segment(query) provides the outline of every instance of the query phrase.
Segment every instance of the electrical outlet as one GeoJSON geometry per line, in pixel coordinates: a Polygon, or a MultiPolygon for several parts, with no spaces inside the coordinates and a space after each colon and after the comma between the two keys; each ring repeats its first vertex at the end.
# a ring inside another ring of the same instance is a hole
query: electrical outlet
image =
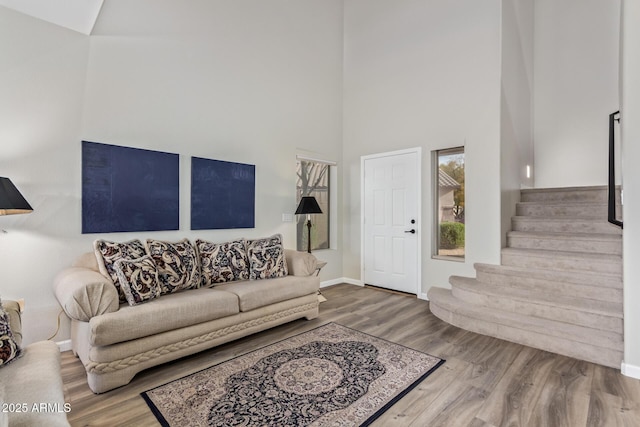
{"type": "Polygon", "coordinates": [[[293,214],[282,213],[282,222],[293,222],[293,214]]]}

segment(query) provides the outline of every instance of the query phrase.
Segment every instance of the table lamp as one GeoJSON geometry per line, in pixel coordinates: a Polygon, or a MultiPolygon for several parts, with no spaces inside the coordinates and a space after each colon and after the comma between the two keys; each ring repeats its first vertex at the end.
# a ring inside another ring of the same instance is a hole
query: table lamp
{"type": "Polygon", "coordinates": [[[33,211],[33,209],[14,185],[9,178],[4,177],[0,177],[0,215],[8,215],[29,213],[33,211]]]}
{"type": "Polygon", "coordinates": [[[307,219],[306,223],[308,231],[308,245],[307,252],[311,254],[311,227],[312,227],[310,214],[321,214],[322,212],[314,196],[303,196],[301,199],[299,204],[295,213],[296,215],[300,215],[307,214],[307,219]]]}

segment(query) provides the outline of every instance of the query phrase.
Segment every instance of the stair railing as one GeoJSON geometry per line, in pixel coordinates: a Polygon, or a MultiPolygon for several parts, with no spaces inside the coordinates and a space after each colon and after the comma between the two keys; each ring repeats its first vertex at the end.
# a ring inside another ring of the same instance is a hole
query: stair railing
{"type": "Polygon", "coordinates": [[[616,197],[615,174],[615,122],[620,120],[620,112],[617,111],[609,115],[609,163],[608,186],[608,222],[623,228],[623,222],[616,219],[616,197]]]}

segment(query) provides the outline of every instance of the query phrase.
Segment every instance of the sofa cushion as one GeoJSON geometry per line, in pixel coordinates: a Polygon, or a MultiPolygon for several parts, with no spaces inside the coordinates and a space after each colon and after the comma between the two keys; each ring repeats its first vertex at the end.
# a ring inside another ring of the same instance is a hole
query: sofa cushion
{"type": "Polygon", "coordinates": [[[137,305],[156,298],[160,296],[161,290],[158,280],[158,273],[157,268],[153,260],[149,255],[144,255],[146,256],[133,260],[120,259],[114,265],[120,284],[129,305],[137,305]]]}
{"type": "Polygon", "coordinates": [[[138,259],[146,254],[146,248],[140,240],[135,239],[128,242],[120,243],[103,240],[96,240],[94,243],[94,250],[100,272],[105,276],[110,277],[118,292],[119,300],[125,302],[126,298],[124,293],[120,286],[118,277],[114,267],[115,262],[121,259],[138,259]]]}
{"type": "Polygon", "coordinates": [[[89,322],[91,331],[90,344],[99,346],[113,344],[172,330],[220,318],[238,313],[239,309],[238,298],[235,294],[214,288],[200,288],[198,289],[169,294],[137,306],[122,305],[118,311],[91,318],[89,322]]]}
{"type": "Polygon", "coordinates": [[[249,261],[249,280],[268,279],[286,276],[288,273],[284,249],[282,243],[282,237],[279,233],[270,237],[261,239],[249,240],[248,245],[247,253],[249,261]]]}
{"type": "Polygon", "coordinates": [[[209,286],[230,281],[247,280],[249,277],[249,269],[246,248],[246,243],[244,239],[240,239],[224,243],[214,243],[198,239],[195,243],[199,258],[202,276],[202,286],[209,286]]]}
{"type": "Polygon", "coordinates": [[[30,426],[69,427],[66,414],[72,410],[71,404],[65,402],[60,362],[61,358],[59,349],[54,341],[38,341],[25,347],[21,358],[13,362],[4,369],[0,369],[0,389],[4,389],[5,399],[0,398],[1,402],[18,404],[29,409],[25,411],[13,411],[7,413],[8,426],[30,426]],[[40,408],[42,404],[47,404],[49,410],[34,411],[33,407],[40,408]]]}
{"type": "Polygon", "coordinates": [[[149,255],[152,257],[158,269],[158,274],[162,295],[184,290],[198,288],[200,285],[200,271],[195,250],[191,243],[186,239],[174,243],[155,240],[151,239],[147,239],[147,247],[149,255]]]}
{"type": "Polygon", "coordinates": [[[0,300],[0,368],[4,367],[11,362],[18,358],[22,355],[22,350],[18,342],[14,338],[11,327],[9,314],[4,309],[0,300]]]}
{"type": "Polygon", "coordinates": [[[319,290],[319,278],[315,276],[304,277],[296,276],[287,276],[268,280],[233,282],[220,285],[214,289],[222,290],[233,293],[238,296],[240,309],[241,311],[245,312],[271,304],[315,293],[319,290]]]}

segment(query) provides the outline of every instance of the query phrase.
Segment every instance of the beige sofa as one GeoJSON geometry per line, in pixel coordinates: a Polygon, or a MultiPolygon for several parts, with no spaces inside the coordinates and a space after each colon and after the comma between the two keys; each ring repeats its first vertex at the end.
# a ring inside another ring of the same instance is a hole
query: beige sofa
{"type": "MultiPolygon", "coordinates": [[[[12,361],[0,369],[0,425],[13,427],[24,426],[69,426],[66,415],[72,408],[69,404],[65,404],[60,362],[60,353],[57,345],[51,341],[40,341],[24,347],[22,356],[12,361]]],[[[17,301],[2,301],[2,306],[9,316],[9,322],[14,339],[19,346],[22,342],[20,309],[17,301]]]]}
{"type": "Polygon", "coordinates": [[[318,300],[319,278],[315,275],[317,260],[313,255],[285,249],[288,276],[269,279],[238,281],[168,294],[140,305],[121,304],[112,281],[100,273],[95,254],[88,253],[80,257],[73,265],[59,273],[54,282],[55,295],[71,321],[71,336],[73,352],[82,360],[87,372],[89,386],[94,393],[101,393],[129,383],[137,372],[170,361],[300,318],[312,319],[318,316],[318,300]]]}

